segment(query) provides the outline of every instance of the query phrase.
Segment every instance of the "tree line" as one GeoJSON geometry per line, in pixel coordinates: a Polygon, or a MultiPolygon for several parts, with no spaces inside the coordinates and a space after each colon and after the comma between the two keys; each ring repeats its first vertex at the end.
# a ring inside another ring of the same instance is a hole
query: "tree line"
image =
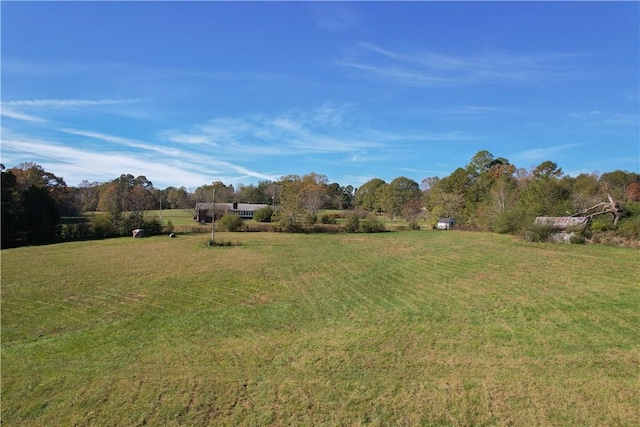
{"type": "Polygon", "coordinates": [[[569,216],[607,200],[607,195],[626,205],[629,216],[637,211],[640,194],[640,174],[618,170],[601,174],[581,174],[575,177],[567,176],[556,163],[546,160],[530,170],[517,167],[504,158],[494,156],[485,149],[477,153],[465,167],[460,167],[448,176],[441,178],[433,177],[423,180],[424,196],[424,206],[432,216],[454,216],[458,222],[474,227],[504,233],[511,233],[526,230],[537,216],[569,216]]]}
{"type": "MultiPolygon", "coordinates": [[[[528,228],[536,216],[563,216],[582,211],[606,199],[607,195],[624,204],[628,217],[640,216],[640,174],[620,170],[599,174],[583,174],[573,177],[566,175],[555,162],[545,161],[530,170],[516,167],[507,159],[483,150],[473,156],[468,164],[443,177],[427,177],[420,182],[401,176],[387,183],[379,178],[373,178],[358,188],[329,181],[326,176],[313,172],[303,176],[287,175],[276,181],[262,180],[256,185],[230,185],[219,181],[201,186],[191,192],[184,187],[157,188],[144,176],[122,175],[109,182],[83,182],[76,187],[67,186],[64,180],[34,163],[24,163],[9,169],[2,166],[2,247],[42,243],[92,236],[105,237],[128,235],[133,228],[144,228],[152,232],[162,233],[164,225],[144,212],[160,209],[188,209],[194,214],[197,202],[210,202],[215,188],[216,201],[264,204],[277,207],[275,220],[280,231],[297,231],[316,223],[320,212],[327,209],[350,210],[358,217],[386,214],[394,219],[404,219],[415,228],[421,224],[432,225],[441,217],[454,217],[457,223],[469,227],[503,233],[515,233],[528,228]],[[64,218],[90,212],[99,213],[88,223],[64,223],[64,218]]],[[[640,221],[627,221],[625,226],[631,237],[640,238],[640,221]]]]}

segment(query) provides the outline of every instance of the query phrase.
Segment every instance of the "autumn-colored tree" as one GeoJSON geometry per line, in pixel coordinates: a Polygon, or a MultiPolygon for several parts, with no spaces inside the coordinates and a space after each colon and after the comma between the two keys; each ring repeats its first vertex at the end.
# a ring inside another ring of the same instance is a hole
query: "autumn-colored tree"
{"type": "Polygon", "coordinates": [[[625,191],[625,199],[628,201],[636,202],[640,202],[640,182],[633,182],[629,184],[628,184],[625,191]]]}
{"type": "Polygon", "coordinates": [[[304,185],[301,177],[297,175],[288,175],[283,177],[277,182],[280,189],[280,205],[277,213],[278,229],[289,232],[298,231],[301,229],[303,223],[304,209],[301,196],[301,191],[304,185]]]}
{"type": "Polygon", "coordinates": [[[328,201],[327,188],[327,180],[326,176],[313,173],[303,176],[299,195],[300,200],[308,215],[313,217],[323,208],[328,201]]]}

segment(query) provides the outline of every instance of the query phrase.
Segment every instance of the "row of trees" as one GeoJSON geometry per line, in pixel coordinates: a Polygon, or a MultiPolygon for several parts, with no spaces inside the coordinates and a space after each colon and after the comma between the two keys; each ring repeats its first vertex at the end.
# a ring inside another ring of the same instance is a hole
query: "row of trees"
{"type": "MultiPolygon", "coordinates": [[[[415,226],[420,219],[433,226],[440,217],[454,217],[457,222],[471,228],[495,231],[502,233],[514,233],[524,231],[531,227],[536,216],[568,216],[584,211],[607,200],[609,196],[625,205],[627,216],[637,215],[635,221],[626,221],[628,237],[640,239],[640,174],[618,170],[602,174],[581,174],[575,177],[567,176],[558,165],[551,161],[545,161],[531,169],[518,168],[503,157],[496,157],[485,149],[475,154],[467,165],[442,178],[436,176],[425,178],[420,185],[414,180],[404,177],[398,177],[388,183],[379,178],[371,179],[356,190],[351,199],[353,207],[360,211],[379,214],[385,213],[393,219],[402,218],[415,226]]],[[[281,229],[291,231],[315,222],[317,212],[327,207],[330,194],[325,176],[313,173],[302,177],[291,175],[282,178],[276,185],[281,189],[282,203],[279,219],[281,229]]]]}
{"type": "Polygon", "coordinates": [[[343,187],[336,183],[329,183],[325,176],[311,174],[302,178],[291,176],[284,177],[279,181],[262,181],[256,185],[240,185],[236,188],[218,181],[208,185],[202,185],[191,193],[184,187],[169,187],[161,190],[154,187],[153,183],[144,176],[122,175],[112,181],[100,183],[84,181],[77,187],[69,187],[63,180],[34,163],[22,163],[16,167],[7,169],[2,165],[2,247],[51,242],[61,237],[72,238],[93,236],[104,237],[128,235],[134,227],[160,231],[163,226],[152,218],[145,217],[145,211],[160,209],[187,209],[195,216],[196,203],[210,201],[215,188],[216,202],[233,202],[256,203],[280,206],[284,202],[286,206],[291,200],[292,182],[301,181],[303,190],[300,198],[301,208],[315,215],[320,208],[347,209],[352,207],[355,190],[352,186],[343,187]],[[60,227],[61,218],[77,216],[89,212],[101,213],[93,217],[91,224],[74,224],[60,227]]]}
{"type": "Polygon", "coordinates": [[[130,234],[131,228],[142,227],[160,230],[161,225],[144,216],[146,211],[157,209],[195,209],[196,203],[210,201],[213,188],[218,202],[262,203],[278,207],[278,228],[287,231],[295,231],[315,222],[319,211],[326,209],[356,209],[360,212],[380,214],[385,213],[393,218],[402,218],[414,223],[419,220],[435,223],[439,217],[454,217],[459,224],[501,232],[516,232],[529,226],[536,216],[561,216],[584,210],[606,199],[608,193],[617,201],[626,203],[631,213],[640,199],[640,174],[618,170],[602,174],[582,174],[575,177],[566,176],[556,162],[546,161],[529,170],[516,167],[506,159],[482,150],[472,157],[467,165],[442,178],[436,176],[426,178],[420,183],[405,177],[398,177],[388,183],[379,178],[372,179],[358,188],[331,183],[325,175],[314,173],[302,176],[288,174],[277,181],[262,181],[255,185],[225,185],[222,181],[204,185],[191,192],[184,187],[155,188],[145,176],[122,175],[112,181],[100,183],[83,181],[78,187],[68,187],[63,180],[34,163],[23,163],[11,169],[2,168],[2,246],[55,241],[59,236],[60,217],[76,216],[83,212],[100,212],[92,234],[103,236],[130,234]]]}
{"type": "Polygon", "coordinates": [[[1,174],[1,205],[2,247],[51,241],[56,238],[56,231],[61,214],[66,213],[66,206],[70,205],[71,193],[63,179],[43,170],[40,166],[30,163],[7,171],[4,166],[0,164],[1,174]]]}
{"type": "MultiPolygon", "coordinates": [[[[124,174],[110,182],[103,183],[83,181],[78,188],[73,191],[74,196],[71,209],[80,212],[102,211],[109,212],[116,212],[158,209],[193,209],[198,202],[211,201],[212,192],[214,188],[217,202],[234,202],[276,205],[280,204],[281,190],[290,177],[285,177],[280,181],[260,181],[257,186],[252,184],[248,185],[239,184],[236,189],[232,184],[227,185],[219,181],[199,187],[190,193],[185,187],[168,187],[162,190],[154,188],[153,184],[143,176],[135,177],[129,174],[124,174]]],[[[323,186],[323,207],[330,209],[347,209],[352,207],[355,189],[350,185],[343,187],[336,183],[329,184],[326,177],[315,174],[309,176],[316,176],[323,186]]]]}
{"type": "Polygon", "coordinates": [[[432,217],[445,216],[455,217],[459,223],[500,232],[514,232],[530,226],[536,216],[565,216],[584,211],[590,207],[607,200],[607,193],[618,201],[630,204],[640,201],[640,175],[632,172],[618,171],[601,174],[582,174],[575,177],[566,176],[557,164],[547,160],[530,170],[515,167],[505,158],[497,158],[485,150],[477,153],[467,166],[456,169],[452,174],[443,178],[433,177],[423,180],[424,206],[432,217]]]}

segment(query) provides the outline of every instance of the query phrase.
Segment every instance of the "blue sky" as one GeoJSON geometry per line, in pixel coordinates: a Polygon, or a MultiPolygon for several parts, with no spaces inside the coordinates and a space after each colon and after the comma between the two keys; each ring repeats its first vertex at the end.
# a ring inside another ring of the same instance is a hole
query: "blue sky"
{"type": "Polygon", "coordinates": [[[189,190],[215,181],[247,185],[291,174],[319,173],[340,184],[358,186],[374,177],[389,182],[400,175],[419,181],[429,176],[447,176],[458,167],[465,166],[476,152],[485,149],[526,170],[550,159],[570,175],[621,170],[640,172],[639,2],[7,2],[1,3],[2,69],[2,163],[11,168],[24,161],[36,162],[74,186],[83,180],[105,182],[124,174],[145,175],[158,188],[186,186],[189,190]]]}

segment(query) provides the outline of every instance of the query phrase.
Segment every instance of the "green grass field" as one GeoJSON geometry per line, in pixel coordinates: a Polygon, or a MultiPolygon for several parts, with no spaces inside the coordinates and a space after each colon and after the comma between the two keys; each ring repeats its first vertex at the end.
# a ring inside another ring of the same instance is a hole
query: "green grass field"
{"type": "Polygon", "coordinates": [[[155,210],[145,211],[145,215],[158,218],[158,219],[162,218],[162,223],[166,225],[170,221],[175,226],[197,226],[198,224],[193,218],[193,214],[190,210],[184,209],[176,209],[166,210],[159,211],[161,210],[155,210]]]}
{"type": "Polygon", "coordinates": [[[640,425],[640,250],[611,247],[526,243],[509,236],[455,231],[421,231],[373,234],[296,235],[273,233],[217,233],[217,237],[239,244],[231,247],[207,247],[207,234],[114,239],[2,250],[2,373],[2,424],[7,426],[268,425],[406,425],[640,425]]]}
{"type": "MultiPolygon", "coordinates": [[[[169,220],[173,224],[177,231],[186,231],[197,230],[204,231],[210,228],[210,223],[203,226],[199,225],[193,218],[192,212],[187,209],[172,209],[168,210],[153,210],[145,211],[146,217],[162,219],[162,224],[166,225],[169,220]]],[[[378,221],[384,224],[387,229],[394,230],[399,227],[407,225],[407,221],[399,218],[395,220],[386,215],[377,216],[378,221]]],[[[325,210],[318,214],[319,218],[323,213],[349,215],[349,211],[337,210],[325,210]]],[[[428,223],[421,220],[419,223],[424,228],[430,228],[428,223]]],[[[336,223],[343,224],[347,221],[341,218],[336,223]]],[[[255,224],[254,220],[244,220],[248,224],[255,224]]]]}

